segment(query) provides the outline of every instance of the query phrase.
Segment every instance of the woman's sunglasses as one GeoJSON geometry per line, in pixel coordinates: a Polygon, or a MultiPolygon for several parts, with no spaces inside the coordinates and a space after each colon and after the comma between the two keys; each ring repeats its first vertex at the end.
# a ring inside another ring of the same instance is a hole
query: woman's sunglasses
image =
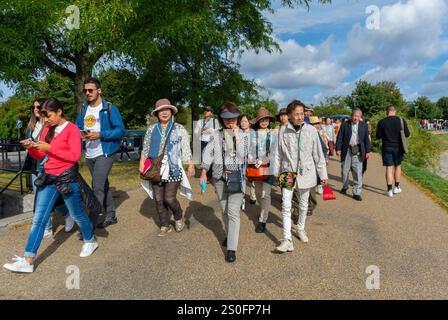
{"type": "Polygon", "coordinates": [[[39,112],[39,116],[41,117],[48,118],[48,114],[46,110],[40,110],[39,112]]]}

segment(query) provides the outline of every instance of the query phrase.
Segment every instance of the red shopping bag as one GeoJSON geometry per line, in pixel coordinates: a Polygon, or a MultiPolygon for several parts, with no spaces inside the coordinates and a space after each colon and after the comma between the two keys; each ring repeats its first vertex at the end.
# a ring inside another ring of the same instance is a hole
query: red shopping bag
{"type": "Polygon", "coordinates": [[[323,191],[323,199],[324,201],[329,200],[335,200],[336,198],[331,187],[326,186],[323,191]]]}

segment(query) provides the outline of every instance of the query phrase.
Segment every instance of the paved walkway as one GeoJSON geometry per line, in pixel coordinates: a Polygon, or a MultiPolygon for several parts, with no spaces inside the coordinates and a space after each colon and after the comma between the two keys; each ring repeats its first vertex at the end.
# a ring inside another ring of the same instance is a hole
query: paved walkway
{"type": "MultiPolygon", "coordinates": [[[[307,299],[427,299],[448,297],[448,214],[417,188],[406,180],[402,182],[403,194],[390,199],[383,195],[384,181],[380,158],[376,154],[370,162],[365,178],[364,202],[357,202],[336,192],[337,201],[320,202],[315,214],[307,220],[307,232],[311,241],[305,245],[294,238],[295,252],[280,255],[272,252],[281,236],[280,196],[277,189],[273,194],[273,211],[269,218],[266,234],[254,233],[259,207],[248,205],[247,212],[242,214],[240,245],[235,264],[226,264],[220,243],[225,236],[213,188],[209,187],[206,194],[200,195],[199,183],[195,181],[196,199],[190,203],[182,198],[182,207],[186,209],[188,228],[179,234],[173,233],[164,238],[158,238],[157,216],[153,202],[148,199],[142,190],[131,191],[117,198],[119,224],[112,226],[99,235],[100,247],[94,255],[86,259],[79,258],[81,243],[74,234],[66,235],[60,225],[54,240],[44,240],[37,263],[37,268],[34,274],[13,274],[0,269],[0,299],[30,298],[35,299],[307,299]],[[67,290],[66,285],[66,268],[71,265],[78,265],[81,277],[79,290],[67,290]],[[366,290],[366,268],[371,265],[379,266],[380,274],[380,290],[366,290]]],[[[15,254],[22,254],[29,228],[25,226],[14,230],[0,230],[0,263],[5,263],[15,254]]],[[[338,191],[341,186],[339,175],[341,165],[333,159],[329,167],[331,185],[338,191]]]]}

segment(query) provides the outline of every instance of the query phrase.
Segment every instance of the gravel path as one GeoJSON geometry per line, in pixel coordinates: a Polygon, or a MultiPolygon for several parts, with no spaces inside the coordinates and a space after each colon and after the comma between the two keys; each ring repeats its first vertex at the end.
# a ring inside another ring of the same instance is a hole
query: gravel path
{"type": "MultiPolygon", "coordinates": [[[[213,187],[209,187],[206,194],[201,195],[198,182],[194,181],[195,201],[189,203],[183,198],[181,204],[185,209],[189,227],[181,233],[173,233],[164,238],[158,238],[157,216],[154,205],[141,190],[130,191],[117,199],[119,224],[112,226],[98,236],[100,247],[94,255],[85,259],[78,258],[81,245],[74,234],[68,235],[59,226],[55,240],[46,240],[41,247],[36,271],[32,274],[13,274],[0,269],[0,299],[275,299],[448,299],[448,274],[446,268],[448,261],[448,214],[428,197],[406,180],[402,182],[403,193],[393,198],[383,196],[384,173],[379,156],[374,154],[365,177],[364,202],[357,202],[336,192],[337,201],[320,202],[315,214],[307,220],[307,232],[311,241],[306,245],[294,238],[295,252],[280,255],[273,252],[281,233],[280,196],[277,189],[273,194],[273,208],[265,234],[256,234],[254,230],[259,206],[248,206],[247,213],[242,212],[240,244],[236,264],[227,264],[224,260],[224,252],[220,246],[224,233],[213,187]],[[380,290],[366,290],[367,266],[376,265],[380,271],[380,290]],[[81,277],[79,290],[68,290],[66,268],[71,265],[79,267],[81,277]]],[[[27,226],[14,230],[0,230],[0,264],[6,263],[13,255],[22,253],[28,230],[27,226]]],[[[335,160],[330,160],[330,182],[336,191],[340,189],[340,164],[335,160]]]]}

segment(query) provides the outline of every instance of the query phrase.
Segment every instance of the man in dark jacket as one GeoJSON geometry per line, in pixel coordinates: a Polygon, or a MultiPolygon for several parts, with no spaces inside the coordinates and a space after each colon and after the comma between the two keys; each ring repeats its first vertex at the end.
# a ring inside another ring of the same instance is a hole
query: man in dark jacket
{"type": "Polygon", "coordinates": [[[337,155],[341,157],[343,187],[341,191],[342,194],[346,194],[349,184],[349,173],[351,170],[354,182],[353,193],[353,198],[358,201],[362,200],[361,196],[362,186],[362,172],[364,159],[370,158],[371,146],[368,134],[368,128],[365,122],[361,122],[362,111],[356,107],[352,112],[351,120],[343,123],[337,137],[336,147],[337,155]]]}
{"type": "Polygon", "coordinates": [[[401,164],[404,154],[403,144],[401,140],[401,134],[402,126],[401,119],[403,122],[403,129],[406,137],[410,137],[410,133],[406,121],[397,116],[395,107],[391,105],[387,109],[387,117],[378,122],[376,136],[378,140],[382,139],[382,152],[383,164],[386,168],[386,172],[387,188],[386,195],[391,197],[395,194],[401,193],[400,181],[401,177],[401,164]],[[395,182],[394,190],[392,187],[395,182]]]}

